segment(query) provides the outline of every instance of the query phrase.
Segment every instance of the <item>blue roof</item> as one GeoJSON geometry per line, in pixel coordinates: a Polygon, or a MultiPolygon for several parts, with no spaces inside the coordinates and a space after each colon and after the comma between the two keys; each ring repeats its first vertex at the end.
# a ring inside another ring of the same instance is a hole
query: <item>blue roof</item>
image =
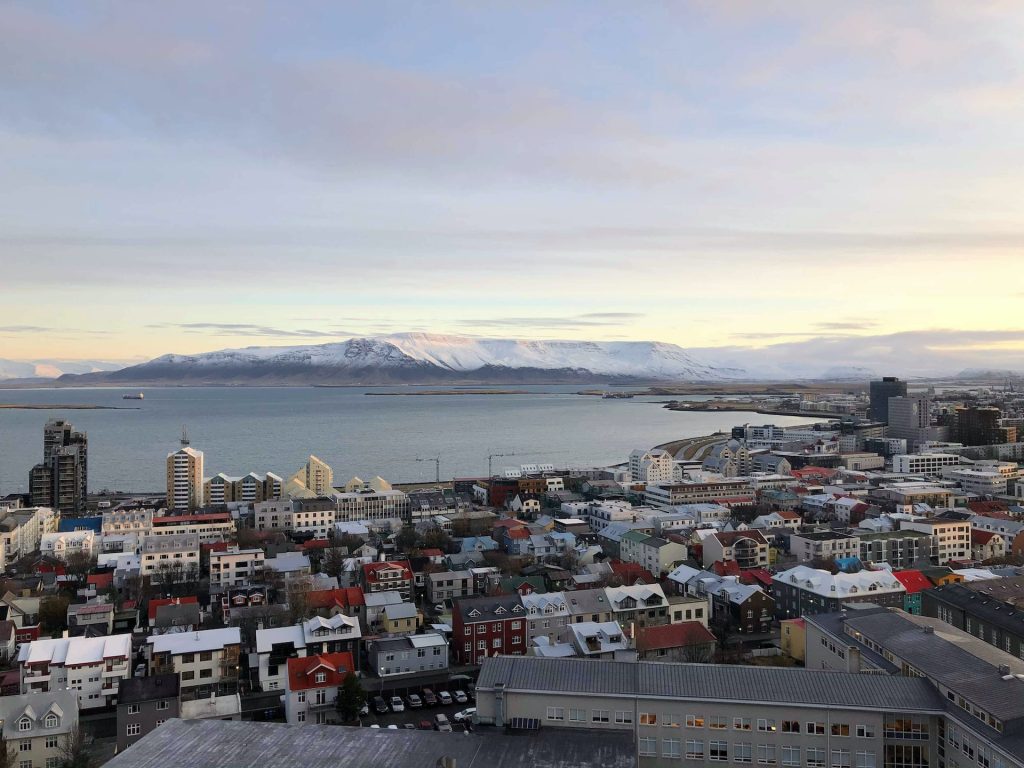
{"type": "Polygon", "coordinates": [[[91,530],[98,534],[101,532],[102,524],[102,516],[95,516],[93,517],[63,518],[59,521],[58,528],[58,532],[72,532],[78,530],[91,530]]]}

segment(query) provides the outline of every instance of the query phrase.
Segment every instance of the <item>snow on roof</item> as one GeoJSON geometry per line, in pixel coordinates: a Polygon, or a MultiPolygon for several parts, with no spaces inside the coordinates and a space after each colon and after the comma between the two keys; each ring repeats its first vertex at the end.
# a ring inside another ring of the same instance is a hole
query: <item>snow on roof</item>
{"type": "Polygon", "coordinates": [[[240,629],[236,627],[214,629],[183,633],[168,634],[148,637],[147,642],[152,645],[154,653],[169,653],[173,655],[222,649],[226,646],[241,643],[240,629]]]}
{"type": "Polygon", "coordinates": [[[18,659],[23,664],[47,663],[58,665],[71,665],[96,664],[106,658],[131,657],[131,634],[120,634],[109,636],[93,638],[80,637],[37,640],[21,646],[18,659]]]}
{"type": "Polygon", "coordinates": [[[844,573],[832,574],[828,571],[802,566],[796,566],[774,576],[773,581],[793,585],[826,597],[835,598],[844,598],[867,593],[897,593],[906,591],[902,583],[887,571],[861,571],[857,573],[844,573]]]}

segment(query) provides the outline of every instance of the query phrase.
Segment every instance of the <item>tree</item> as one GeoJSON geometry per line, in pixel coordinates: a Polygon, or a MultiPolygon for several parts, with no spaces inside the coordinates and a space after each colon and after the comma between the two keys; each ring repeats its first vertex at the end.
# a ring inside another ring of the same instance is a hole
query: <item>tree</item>
{"type": "Polygon", "coordinates": [[[359,717],[362,708],[365,704],[367,697],[359,680],[354,673],[350,672],[345,678],[338,691],[336,702],[337,709],[343,721],[347,722],[355,720],[359,717]]]}
{"type": "Polygon", "coordinates": [[[331,577],[337,577],[343,572],[345,560],[347,556],[346,549],[340,546],[334,546],[327,548],[324,552],[323,559],[321,565],[321,571],[331,577]]]}
{"type": "Polygon", "coordinates": [[[15,768],[18,763],[17,755],[0,732],[0,768],[15,768]]]}
{"type": "Polygon", "coordinates": [[[395,539],[395,544],[399,551],[408,554],[412,550],[416,548],[419,540],[418,534],[412,526],[406,526],[398,533],[395,539]]]}
{"type": "Polygon", "coordinates": [[[309,577],[297,577],[286,583],[287,593],[287,601],[289,609],[289,618],[292,623],[305,620],[309,617],[310,611],[309,593],[313,584],[309,577]]]}
{"type": "Polygon", "coordinates": [[[65,565],[67,573],[76,577],[79,581],[95,567],[96,559],[84,552],[73,552],[65,558],[65,565]]]}
{"type": "Polygon", "coordinates": [[[40,602],[39,613],[39,619],[42,629],[42,633],[52,636],[57,636],[67,628],[67,611],[70,601],[67,597],[60,595],[44,597],[40,602]]]}
{"type": "Polygon", "coordinates": [[[95,762],[87,750],[86,739],[80,728],[76,724],[61,743],[59,749],[60,754],[59,763],[60,768],[95,768],[95,762]]]}
{"type": "Polygon", "coordinates": [[[451,537],[439,527],[429,529],[423,536],[423,544],[424,548],[436,548],[441,550],[446,553],[451,551],[452,543],[451,537]]]}

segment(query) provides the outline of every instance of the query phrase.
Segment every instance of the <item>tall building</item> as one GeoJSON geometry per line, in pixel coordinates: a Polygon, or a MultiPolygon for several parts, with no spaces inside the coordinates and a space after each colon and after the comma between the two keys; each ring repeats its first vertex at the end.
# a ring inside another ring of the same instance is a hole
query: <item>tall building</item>
{"type": "Polygon", "coordinates": [[[888,421],[888,404],[890,397],[907,397],[907,383],[895,377],[884,377],[879,381],[870,381],[870,402],[868,416],[873,421],[884,422],[888,421]]]}
{"type": "Polygon", "coordinates": [[[918,445],[927,442],[945,439],[947,431],[945,427],[932,426],[931,421],[931,398],[926,395],[913,395],[888,398],[888,423],[886,438],[905,439],[909,450],[915,450],[918,445]]]}
{"type": "Polygon", "coordinates": [[[204,457],[202,452],[190,447],[187,433],[183,430],[180,450],[168,454],[166,462],[167,486],[167,508],[174,511],[193,511],[203,505],[204,501],[203,465],[204,457]]]}
{"type": "Polygon", "coordinates": [[[1018,429],[1014,426],[1001,426],[1002,413],[999,408],[992,406],[957,407],[954,412],[952,435],[953,440],[967,446],[994,445],[1016,442],[1018,429]]]}
{"type": "Polygon", "coordinates": [[[29,488],[32,506],[52,507],[64,514],[83,514],[86,509],[87,485],[87,437],[85,433],[75,431],[72,423],[59,419],[52,419],[44,426],[43,461],[30,469],[29,488]]]}
{"type": "Polygon", "coordinates": [[[331,467],[314,455],[310,455],[306,464],[293,475],[285,486],[283,494],[288,497],[299,498],[321,496],[327,496],[333,493],[333,471],[331,467]]]}

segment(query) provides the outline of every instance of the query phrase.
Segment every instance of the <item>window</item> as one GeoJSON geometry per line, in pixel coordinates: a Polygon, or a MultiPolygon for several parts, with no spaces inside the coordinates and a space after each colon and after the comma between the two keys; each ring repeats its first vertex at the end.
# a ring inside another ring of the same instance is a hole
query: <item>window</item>
{"type": "Polygon", "coordinates": [[[18,730],[22,732],[28,731],[32,729],[32,723],[30,719],[26,717],[24,717],[18,721],[18,730]]]}
{"type": "Polygon", "coordinates": [[[615,717],[614,722],[617,724],[633,724],[633,713],[630,711],[616,711],[614,717],[615,717]]]}
{"type": "Polygon", "coordinates": [[[558,707],[547,707],[547,720],[562,721],[565,719],[565,713],[564,708],[558,707]]]}
{"type": "Polygon", "coordinates": [[[864,751],[858,751],[856,754],[856,768],[876,768],[876,760],[874,752],[864,751]]]}
{"type": "Polygon", "coordinates": [[[181,673],[181,679],[184,681],[190,681],[194,679],[195,675],[194,671],[185,671],[181,673]]]}
{"type": "Polygon", "coordinates": [[[834,723],[831,726],[831,735],[834,737],[850,737],[850,728],[848,724],[834,723]]]}
{"type": "Polygon", "coordinates": [[[301,723],[306,721],[306,711],[298,711],[296,717],[297,722],[301,723]]]}
{"type": "Polygon", "coordinates": [[[728,742],[724,741],[709,741],[709,753],[708,757],[710,761],[728,761],[728,742]]]}
{"type": "Polygon", "coordinates": [[[605,723],[609,722],[609,711],[605,710],[592,710],[592,722],[601,722],[605,723]]]}
{"type": "Polygon", "coordinates": [[[57,768],[58,764],[58,757],[47,757],[45,764],[45,768],[57,768]]]}
{"type": "Polygon", "coordinates": [[[734,763],[752,763],[754,760],[754,746],[748,742],[741,742],[733,744],[732,759],[734,763]]]}
{"type": "Polygon", "coordinates": [[[856,736],[863,738],[874,738],[875,730],[873,725],[867,725],[861,724],[856,726],[856,736]]]}
{"type": "Polygon", "coordinates": [[[157,701],[156,709],[161,711],[163,710],[167,710],[169,706],[167,700],[157,701]]]}
{"type": "Polygon", "coordinates": [[[32,761],[30,760],[21,760],[23,761],[19,761],[19,768],[32,768],[32,761]]]}
{"type": "Polygon", "coordinates": [[[771,744],[762,744],[757,746],[757,761],[759,764],[772,765],[776,763],[776,746],[771,744]]]}
{"type": "Polygon", "coordinates": [[[686,715],[686,727],[691,728],[703,728],[705,723],[703,716],[695,715],[686,715]]]}
{"type": "Polygon", "coordinates": [[[45,719],[44,723],[45,727],[50,728],[57,727],[59,723],[59,719],[57,715],[50,713],[45,719]]]}
{"type": "Polygon", "coordinates": [[[569,722],[586,722],[586,710],[577,708],[569,708],[569,722]]]}
{"type": "Polygon", "coordinates": [[[19,742],[19,751],[31,751],[32,747],[32,739],[26,739],[19,742]]]}
{"type": "Polygon", "coordinates": [[[784,733],[801,733],[800,722],[798,721],[783,720],[781,724],[781,731],[784,733]]]}
{"type": "Polygon", "coordinates": [[[708,727],[712,729],[723,729],[727,728],[727,718],[723,716],[713,716],[708,719],[708,727]]]}
{"type": "Polygon", "coordinates": [[[651,713],[641,712],[639,715],[639,725],[656,726],[657,724],[657,713],[651,713]]]}
{"type": "Polygon", "coordinates": [[[653,737],[641,737],[639,740],[639,756],[656,756],[657,752],[657,739],[653,737]]]}
{"type": "Polygon", "coordinates": [[[831,753],[831,762],[832,768],[851,768],[851,754],[849,750],[839,749],[833,749],[831,753]]]}
{"type": "Polygon", "coordinates": [[[487,647],[486,640],[478,640],[477,645],[477,649],[480,650],[486,650],[487,647]]]}
{"type": "Polygon", "coordinates": [[[501,638],[494,638],[492,642],[492,647],[495,648],[501,648],[502,646],[502,642],[501,638]]]}
{"type": "Polygon", "coordinates": [[[199,658],[200,662],[208,662],[212,660],[212,651],[205,651],[200,653],[199,658]]]}
{"type": "Polygon", "coordinates": [[[200,669],[200,678],[212,678],[212,669],[200,669]]]}
{"type": "Polygon", "coordinates": [[[317,672],[315,676],[315,683],[324,683],[326,680],[326,672],[317,672]]]}
{"type": "Polygon", "coordinates": [[[140,711],[140,704],[129,704],[127,708],[127,714],[131,715],[132,714],[138,714],[140,711]]]}
{"type": "Polygon", "coordinates": [[[194,663],[194,653],[187,653],[182,655],[182,663],[187,664],[194,663]]]}
{"type": "Polygon", "coordinates": [[[703,760],[704,756],[704,745],[702,740],[686,740],[686,758],[692,760],[703,760]]]}
{"type": "Polygon", "coordinates": [[[662,715],[662,727],[679,728],[680,726],[680,716],[675,713],[670,713],[662,715]]]}
{"type": "Polygon", "coordinates": [[[800,766],[800,748],[791,746],[781,746],[782,764],[784,766],[800,766]]]}
{"type": "Polygon", "coordinates": [[[751,730],[751,718],[733,718],[733,728],[739,730],[745,730],[747,731],[751,730]]]}
{"type": "Polygon", "coordinates": [[[517,630],[521,628],[521,622],[519,621],[515,621],[511,622],[511,629],[513,630],[517,630]]]}
{"type": "Polygon", "coordinates": [[[775,732],[776,730],[775,719],[767,719],[761,718],[757,720],[757,730],[760,732],[775,732]]]}
{"type": "Polygon", "coordinates": [[[681,741],[678,739],[662,739],[662,757],[666,758],[677,759],[681,759],[681,741]]]}
{"type": "Polygon", "coordinates": [[[806,722],[806,733],[814,735],[825,735],[825,724],[822,722],[806,722]]]}
{"type": "Polygon", "coordinates": [[[819,748],[807,748],[806,759],[807,765],[811,768],[820,768],[825,765],[826,759],[826,753],[825,749],[819,748]]]}
{"type": "Polygon", "coordinates": [[[126,732],[127,736],[138,736],[141,732],[141,723],[131,723],[127,725],[126,732]]]}
{"type": "Polygon", "coordinates": [[[306,700],[306,692],[304,691],[299,691],[297,694],[297,701],[300,703],[304,703],[306,700]]]}
{"type": "Polygon", "coordinates": [[[47,749],[52,749],[58,747],[58,737],[54,736],[50,736],[46,738],[45,745],[47,749]]]}

